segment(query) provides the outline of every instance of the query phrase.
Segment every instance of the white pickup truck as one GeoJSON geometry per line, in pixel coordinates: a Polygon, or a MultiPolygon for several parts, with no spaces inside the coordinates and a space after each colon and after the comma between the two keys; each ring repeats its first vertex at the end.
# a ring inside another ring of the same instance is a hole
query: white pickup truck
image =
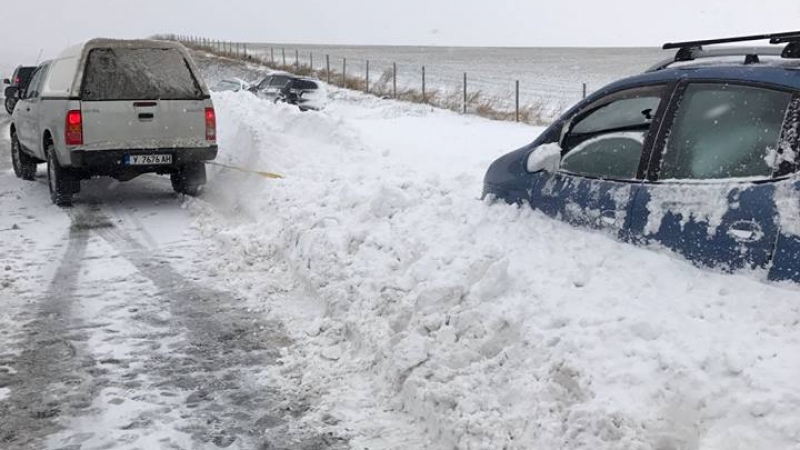
{"type": "Polygon", "coordinates": [[[110,176],[124,182],[144,173],[170,174],[174,191],[195,196],[206,182],[204,161],[213,160],[217,155],[215,111],[208,91],[189,53],[181,44],[163,41],[95,39],[68,49],[56,58],[40,65],[36,70],[26,91],[19,93],[19,101],[12,116],[11,133],[13,167],[17,176],[32,181],[38,163],[47,162],[51,199],[58,205],[71,205],[73,195],[80,191],[80,180],[98,176],[110,176]]]}

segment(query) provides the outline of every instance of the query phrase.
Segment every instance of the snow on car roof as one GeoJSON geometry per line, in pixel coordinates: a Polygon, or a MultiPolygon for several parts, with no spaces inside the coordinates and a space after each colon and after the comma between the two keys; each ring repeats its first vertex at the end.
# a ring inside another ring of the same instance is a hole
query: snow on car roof
{"type": "Polygon", "coordinates": [[[297,75],[289,72],[276,70],[277,71],[269,71],[266,76],[284,76],[299,80],[305,80],[309,81],[320,82],[320,80],[315,78],[297,75]]]}
{"type": "Polygon", "coordinates": [[[97,38],[79,43],[67,48],[59,54],[59,59],[63,58],[80,57],[84,51],[96,48],[154,48],[160,48],[167,49],[171,48],[180,49],[184,48],[182,44],[175,42],[159,40],[150,40],[144,39],[132,40],[128,40],[101,38],[97,38]]]}

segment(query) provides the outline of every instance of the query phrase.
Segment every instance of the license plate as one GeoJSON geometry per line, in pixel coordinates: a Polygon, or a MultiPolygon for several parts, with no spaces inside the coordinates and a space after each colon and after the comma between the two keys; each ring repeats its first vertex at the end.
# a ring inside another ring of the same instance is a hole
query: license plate
{"type": "Polygon", "coordinates": [[[172,164],[172,154],[148,154],[146,155],[126,155],[125,160],[125,165],[155,165],[172,164]]]}

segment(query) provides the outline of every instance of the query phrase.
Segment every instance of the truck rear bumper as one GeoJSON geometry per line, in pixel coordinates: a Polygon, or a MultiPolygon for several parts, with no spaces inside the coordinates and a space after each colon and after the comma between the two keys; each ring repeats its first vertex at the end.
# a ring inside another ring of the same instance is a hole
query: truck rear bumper
{"type": "Polygon", "coordinates": [[[190,163],[212,160],[216,158],[219,148],[215,145],[210,147],[194,148],[135,149],[113,150],[70,150],[70,165],[74,168],[100,175],[131,171],[142,173],[152,172],[165,173],[173,172],[180,167],[190,163]],[[126,164],[126,160],[129,155],[151,155],[154,154],[167,154],[172,155],[172,164],[144,165],[131,166],[126,164]]]}

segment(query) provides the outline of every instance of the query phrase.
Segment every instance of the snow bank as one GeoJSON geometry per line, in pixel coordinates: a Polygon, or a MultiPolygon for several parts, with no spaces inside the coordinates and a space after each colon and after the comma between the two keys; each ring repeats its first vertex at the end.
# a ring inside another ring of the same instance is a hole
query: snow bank
{"type": "MultiPolygon", "coordinates": [[[[800,294],[796,286],[763,284],[755,274],[730,276],[697,269],[677,258],[613,241],[601,234],[576,229],[529,210],[478,201],[484,171],[493,158],[533,140],[538,130],[340,92],[326,112],[306,113],[241,94],[216,95],[222,162],[284,174],[285,180],[273,181],[218,169],[211,173],[207,197],[193,203],[200,227],[217,240],[209,261],[231,273],[228,282],[247,292],[254,305],[282,316],[300,344],[284,355],[284,366],[304,368],[300,386],[324,405],[315,417],[351,438],[354,448],[531,449],[713,449],[796,448],[800,443],[800,397],[795,386],[800,367],[800,294]]],[[[280,369],[264,373],[264,377],[281,377],[280,369]]]]}

